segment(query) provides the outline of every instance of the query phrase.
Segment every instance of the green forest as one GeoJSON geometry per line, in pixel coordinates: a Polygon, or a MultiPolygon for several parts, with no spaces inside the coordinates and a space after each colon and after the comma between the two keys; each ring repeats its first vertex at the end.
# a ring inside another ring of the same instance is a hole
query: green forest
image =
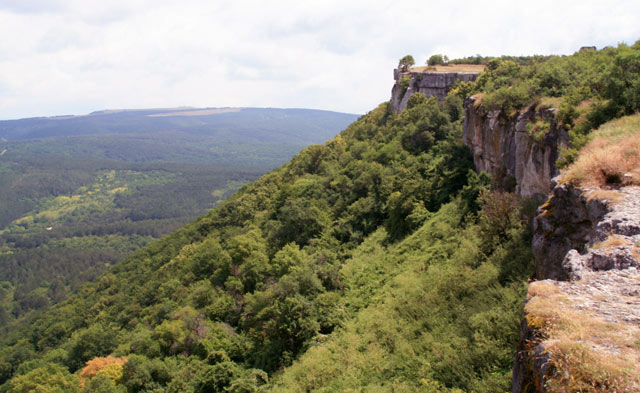
{"type": "MultiPolygon", "coordinates": [[[[4,336],[0,350],[0,392],[416,392],[505,392],[511,390],[511,371],[528,280],[532,274],[531,221],[539,201],[526,200],[496,188],[488,174],[474,172],[471,154],[462,141],[463,101],[469,94],[481,98],[482,107],[509,116],[531,105],[557,107],[560,124],[570,132],[572,145],[562,156],[569,163],[600,123],[640,110],[640,47],[639,43],[560,57],[482,58],[488,69],[474,82],[458,85],[443,102],[415,93],[402,113],[394,114],[388,101],[367,113],[326,144],[307,147],[281,167],[244,186],[212,210],[112,266],[109,271],[80,287],[75,294],[14,327],[4,336]]],[[[145,176],[105,171],[92,188],[114,191],[131,175],[143,183],[145,176]]],[[[64,201],[53,199],[33,225],[47,225],[47,218],[65,214],[64,201]]],[[[151,171],[146,176],[168,181],[170,175],[151,171]]],[[[19,234],[21,223],[32,225],[28,218],[11,226],[19,234]]],[[[90,205],[93,196],[76,202],[90,205]]],[[[124,206],[139,206],[125,198],[124,206]]]]}
{"type": "Polygon", "coordinates": [[[286,161],[302,147],[328,139],[354,119],[354,115],[312,110],[246,108],[227,113],[208,115],[173,116],[174,112],[152,111],[118,111],[66,118],[40,118],[0,121],[0,135],[4,135],[0,144],[0,263],[0,333],[31,320],[40,311],[64,299],[86,282],[93,280],[115,263],[154,240],[175,230],[214,207],[240,187],[286,161]]]}
{"type": "Polygon", "coordinates": [[[112,265],[153,240],[173,231],[214,206],[243,184],[258,177],[260,171],[204,165],[181,164],[149,165],[125,165],[115,162],[110,165],[94,160],[38,160],[32,159],[2,163],[10,169],[0,174],[0,179],[5,186],[0,191],[0,199],[4,201],[0,217],[0,292],[0,327],[5,327],[18,320],[61,300],[87,282],[94,279],[112,265]]]}

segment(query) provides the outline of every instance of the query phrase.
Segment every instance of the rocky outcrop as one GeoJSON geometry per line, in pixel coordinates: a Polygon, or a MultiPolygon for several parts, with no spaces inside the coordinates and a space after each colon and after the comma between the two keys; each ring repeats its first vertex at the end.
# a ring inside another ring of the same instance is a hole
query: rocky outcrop
{"type": "Polygon", "coordinates": [[[527,393],[544,392],[544,382],[548,377],[550,373],[550,354],[546,347],[539,330],[534,327],[530,327],[527,318],[523,318],[520,329],[519,346],[519,350],[514,361],[513,372],[513,393],[527,393]]]}
{"type": "Polygon", "coordinates": [[[421,93],[428,97],[437,97],[440,101],[444,99],[455,82],[459,80],[466,82],[473,81],[477,78],[478,73],[471,73],[453,72],[449,73],[441,72],[405,72],[395,69],[394,74],[395,83],[392,89],[392,108],[395,113],[399,113],[406,108],[409,97],[415,93],[421,93]]]}
{"type": "MultiPolygon", "coordinates": [[[[536,110],[534,105],[513,115],[509,115],[500,110],[487,111],[480,105],[477,98],[471,97],[465,101],[465,117],[463,133],[465,143],[472,151],[476,170],[490,173],[499,187],[519,194],[526,197],[537,197],[543,200],[551,189],[551,179],[558,173],[555,163],[559,156],[559,147],[568,145],[568,133],[555,122],[555,109],[536,110]],[[539,121],[548,124],[548,130],[541,136],[531,136],[527,125],[539,121]]],[[[406,107],[410,96],[418,92],[430,97],[436,97],[440,100],[444,99],[457,79],[466,82],[473,81],[478,77],[479,73],[445,72],[405,72],[395,69],[394,74],[395,83],[392,89],[391,103],[394,112],[399,113],[406,107]]]]}
{"type": "Polygon", "coordinates": [[[545,198],[551,190],[551,180],[558,172],[555,163],[559,156],[559,148],[568,144],[568,133],[555,122],[555,109],[536,110],[534,105],[513,115],[507,115],[502,110],[485,111],[474,96],[465,100],[465,117],[463,131],[463,137],[466,145],[471,149],[476,170],[490,173],[499,187],[527,197],[545,198]],[[530,135],[527,125],[539,121],[549,126],[542,137],[530,135]]]}
{"type": "Polygon", "coordinates": [[[640,187],[629,186],[604,193],[598,189],[580,189],[567,184],[555,185],[549,200],[539,208],[534,224],[533,248],[535,260],[537,281],[530,283],[518,348],[513,370],[513,393],[577,391],[580,384],[608,391],[640,391],[640,350],[637,340],[640,335],[640,187]],[[603,195],[611,199],[598,200],[603,195]]]}
{"type": "Polygon", "coordinates": [[[598,240],[599,235],[596,231],[597,226],[607,212],[607,206],[605,202],[595,199],[589,199],[582,189],[577,188],[568,183],[564,183],[555,186],[547,202],[539,208],[538,215],[533,222],[533,240],[532,245],[535,261],[535,278],[542,279],[567,280],[571,273],[562,265],[569,250],[574,250],[579,253],[585,253],[588,246],[598,240]]]}

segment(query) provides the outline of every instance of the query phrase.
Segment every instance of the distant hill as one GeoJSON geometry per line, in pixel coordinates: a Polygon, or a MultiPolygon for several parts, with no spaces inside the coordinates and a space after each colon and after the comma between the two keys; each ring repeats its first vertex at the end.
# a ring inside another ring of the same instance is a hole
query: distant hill
{"type": "Polygon", "coordinates": [[[22,156],[30,154],[79,158],[100,158],[125,162],[177,162],[217,164],[250,167],[262,170],[272,169],[284,163],[301,149],[311,144],[321,143],[331,138],[356,119],[358,115],[326,111],[302,109],[246,108],[176,108],[170,109],[127,110],[105,110],[82,116],[67,116],[45,117],[0,121],[0,151],[7,149],[6,155],[16,154],[22,156]]]}
{"type": "Polygon", "coordinates": [[[30,318],[35,312],[57,302],[137,249],[180,227],[214,207],[242,186],[287,161],[304,147],[329,140],[355,119],[357,115],[304,109],[215,108],[174,108],[139,110],[105,110],[82,116],[62,116],[0,121],[0,330],[17,321],[30,318]]]}
{"type": "Polygon", "coordinates": [[[50,137],[118,133],[171,131],[183,132],[194,135],[221,136],[232,138],[250,138],[263,141],[267,139],[271,141],[308,143],[321,142],[333,136],[356,119],[358,115],[327,111],[306,109],[246,108],[175,108],[171,109],[112,110],[100,111],[81,116],[68,116],[42,117],[0,121],[0,137],[9,140],[18,140],[50,137]],[[326,139],[318,141],[318,137],[326,139]]]}

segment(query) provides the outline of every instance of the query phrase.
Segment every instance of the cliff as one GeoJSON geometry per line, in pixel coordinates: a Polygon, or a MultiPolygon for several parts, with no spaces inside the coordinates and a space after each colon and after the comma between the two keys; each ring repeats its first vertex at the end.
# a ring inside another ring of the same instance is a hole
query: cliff
{"type": "Polygon", "coordinates": [[[477,98],[471,97],[465,101],[465,118],[463,130],[463,137],[466,145],[471,149],[476,170],[489,172],[501,188],[513,191],[523,196],[543,198],[551,191],[551,179],[559,173],[555,164],[559,155],[559,148],[568,144],[568,133],[556,123],[554,109],[537,110],[532,106],[513,115],[508,115],[499,110],[487,111],[480,106],[477,98]],[[536,122],[543,122],[548,128],[541,131],[541,136],[532,135],[532,125],[536,122]]]}
{"type": "MultiPolygon", "coordinates": [[[[415,93],[421,93],[428,97],[437,97],[440,101],[444,99],[455,82],[459,80],[466,82],[474,81],[480,73],[476,72],[445,72],[441,71],[435,72],[413,71],[405,72],[395,69],[394,74],[395,83],[392,89],[392,97],[391,99],[393,111],[397,114],[406,108],[409,97],[415,93]]],[[[455,70],[452,65],[452,70],[455,70]]]]}
{"type": "Polygon", "coordinates": [[[530,283],[513,374],[513,393],[581,391],[607,391],[630,392],[640,390],[640,203],[640,186],[623,187],[616,191],[611,199],[597,200],[603,189],[579,189],[565,183],[555,186],[548,202],[539,208],[534,224],[533,248],[535,259],[537,281],[530,283]]]}
{"type": "MultiPolygon", "coordinates": [[[[471,149],[476,170],[490,173],[499,187],[506,190],[513,191],[525,197],[533,197],[543,201],[551,190],[551,179],[559,173],[555,164],[559,156],[559,148],[568,144],[568,133],[555,122],[555,109],[537,109],[531,106],[515,114],[506,114],[501,110],[486,111],[480,104],[479,97],[470,97],[464,102],[465,116],[463,131],[464,142],[471,149]],[[543,130],[536,129],[538,123],[542,123],[547,128],[543,130]]],[[[456,80],[474,81],[479,74],[470,72],[405,72],[395,69],[394,74],[395,83],[392,89],[392,109],[397,113],[405,109],[410,96],[418,92],[430,97],[436,97],[440,100],[444,99],[456,80]]]]}

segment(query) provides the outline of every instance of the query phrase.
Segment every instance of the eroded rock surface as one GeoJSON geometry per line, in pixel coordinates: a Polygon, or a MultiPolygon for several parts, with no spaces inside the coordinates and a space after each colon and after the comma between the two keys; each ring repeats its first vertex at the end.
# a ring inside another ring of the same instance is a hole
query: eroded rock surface
{"type": "Polygon", "coordinates": [[[399,113],[406,108],[410,96],[416,93],[421,93],[428,97],[435,97],[440,100],[444,99],[455,82],[459,80],[466,82],[473,81],[478,77],[479,73],[447,72],[401,72],[395,68],[394,73],[395,84],[392,89],[392,108],[395,113],[399,113]],[[401,82],[404,78],[406,82],[401,82]]]}
{"type": "Polygon", "coordinates": [[[574,377],[605,391],[640,391],[640,280],[640,187],[624,187],[618,190],[619,201],[600,201],[590,198],[598,189],[582,190],[563,183],[555,187],[549,201],[540,208],[535,222],[534,249],[537,281],[530,283],[518,350],[514,364],[513,393],[558,392],[558,386],[568,387],[574,377]],[[581,367],[593,373],[581,371],[579,377],[571,374],[581,367]],[[580,353],[582,357],[578,358],[572,353],[580,353]],[[582,364],[592,362],[595,366],[582,364]]]}
{"type": "Polygon", "coordinates": [[[559,148],[568,144],[568,133],[555,122],[555,109],[536,110],[533,106],[512,116],[498,110],[486,112],[481,106],[477,105],[477,98],[471,97],[465,101],[465,117],[463,129],[463,137],[466,145],[471,149],[476,170],[489,172],[501,187],[527,197],[545,198],[551,190],[552,185],[551,181],[558,173],[555,163],[559,157],[559,148]],[[549,128],[542,138],[538,140],[528,134],[527,125],[536,121],[548,122],[549,128]]]}
{"type": "Polygon", "coordinates": [[[544,279],[565,280],[569,278],[569,271],[562,265],[569,250],[576,250],[577,254],[582,254],[586,251],[586,247],[601,238],[595,229],[608,211],[606,203],[595,199],[589,199],[582,189],[577,188],[567,183],[555,186],[547,202],[540,207],[533,224],[533,240],[532,244],[535,261],[535,279],[544,279]]]}

